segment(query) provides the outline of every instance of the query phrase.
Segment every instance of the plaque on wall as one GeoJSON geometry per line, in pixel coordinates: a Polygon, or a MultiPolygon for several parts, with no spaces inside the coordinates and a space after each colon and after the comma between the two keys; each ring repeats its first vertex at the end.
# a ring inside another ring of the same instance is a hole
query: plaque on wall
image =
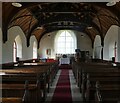
{"type": "Polygon", "coordinates": [[[47,55],[51,55],[51,49],[47,49],[46,52],[47,55]]]}

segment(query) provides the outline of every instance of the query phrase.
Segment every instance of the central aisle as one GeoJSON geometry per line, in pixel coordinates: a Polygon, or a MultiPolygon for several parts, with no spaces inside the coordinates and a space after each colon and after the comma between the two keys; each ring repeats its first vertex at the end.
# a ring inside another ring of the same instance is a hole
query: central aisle
{"type": "Polygon", "coordinates": [[[69,74],[69,70],[67,69],[61,69],[61,73],[58,80],[55,91],[54,90],[54,94],[52,98],[51,103],[62,103],[60,102],[72,103],[72,98],[70,84],[69,74]]]}
{"type": "Polygon", "coordinates": [[[50,87],[50,91],[47,96],[46,103],[76,103],[76,101],[81,103],[82,101],[81,94],[79,90],[79,88],[76,83],[76,81],[73,74],[72,69],[59,69],[59,70],[54,80],[54,81],[50,87]]]}

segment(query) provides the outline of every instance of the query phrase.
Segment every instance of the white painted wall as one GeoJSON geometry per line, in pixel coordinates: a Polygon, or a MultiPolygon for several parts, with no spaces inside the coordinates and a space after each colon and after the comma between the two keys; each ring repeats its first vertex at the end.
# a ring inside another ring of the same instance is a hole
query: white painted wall
{"type": "Polygon", "coordinates": [[[93,57],[93,58],[97,59],[101,59],[101,48],[102,50],[101,41],[101,37],[98,35],[96,35],[94,42],[93,57]]]}
{"type": "Polygon", "coordinates": [[[3,54],[2,59],[3,60],[2,63],[6,63],[13,62],[13,45],[15,38],[17,42],[17,44],[19,44],[17,48],[20,50],[23,50],[20,52],[18,52],[17,56],[20,57],[20,60],[24,60],[33,59],[33,44],[35,41],[37,45],[37,41],[35,37],[36,36],[31,36],[30,41],[30,45],[31,46],[27,47],[26,42],[26,38],[21,28],[17,26],[15,26],[11,28],[8,30],[8,41],[1,46],[3,50],[3,54]],[[21,42],[21,46],[20,44],[21,42]]]}
{"type": "Polygon", "coordinates": [[[0,27],[0,64],[2,64],[2,31],[0,27]]]}
{"type": "Polygon", "coordinates": [[[7,41],[6,43],[3,43],[2,48],[2,63],[8,63],[13,61],[13,52],[12,54],[13,49],[12,51],[13,45],[12,44],[14,43],[10,42],[7,41]]]}
{"type": "Polygon", "coordinates": [[[118,62],[120,62],[120,27],[118,27],[118,39],[117,52],[118,62]]]}
{"type": "Polygon", "coordinates": [[[19,35],[21,39],[21,44],[22,42],[21,46],[22,44],[22,55],[20,59],[23,60],[32,59],[33,57],[33,41],[36,41],[35,37],[31,37],[30,40],[30,44],[32,44],[28,47],[27,48],[26,42],[26,38],[21,28],[17,26],[15,26],[11,28],[8,30],[8,41],[2,45],[3,53],[2,61],[3,59],[2,63],[14,62],[13,61],[13,45],[15,38],[19,35]]]}
{"type": "Polygon", "coordinates": [[[90,55],[90,57],[93,55],[92,42],[88,35],[84,33],[76,31],[75,32],[77,39],[77,48],[78,48],[82,51],[89,51],[90,55]],[[81,36],[82,35],[84,36],[81,36]]]}
{"type": "Polygon", "coordinates": [[[25,43],[26,45],[26,40],[23,32],[21,28],[17,26],[15,26],[11,28],[8,30],[8,39],[6,43],[3,43],[3,47],[2,45],[3,49],[3,57],[2,57],[3,59],[3,63],[13,62],[13,45],[15,38],[19,35],[22,41],[22,57],[21,59],[25,59],[26,57],[24,56],[26,56],[25,52],[23,52],[24,49],[25,51],[25,45],[26,47],[25,43]]]}
{"type": "Polygon", "coordinates": [[[42,58],[55,58],[55,55],[54,44],[56,32],[53,32],[49,33],[43,36],[41,40],[40,45],[39,51],[38,54],[39,52],[39,57],[42,58]],[[46,49],[51,49],[51,55],[47,55],[46,53],[46,49]],[[48,36],[49,35],[51,36],[48,36]]]}
{"type": "MultiPolygon", "coordinates": [[[[48,34],[44,35],[40,42],[39,55],[41,58],[47,58],[47,57],[51,58],[55,58],[55,49],[54,48],[55,44],[54,46],[55,38],[55,37],[58,31],[57,32],[53,32],[49,33],[50,35],[49,37],[48,34]],[[51,49],[51,55],[50,56],[46,55],[46,49],[51,49]]],[[[81,51],[90,51],[90,56],[92,56],[92,43],[90,39],[87,35],[77,31],[72,31],[75,33],[77,40],[77,48],[80,48],[81,51]],[[84,35],[84,37],[81,37],[81,35],[84,35]]]]}
{"type": "MultiPolygon", "coordinates": [[[[112,57],[114,57],[114,51],[115,43],[116,41],[118,46],[118,26],[114,25],[112,25],[109,29],[107,33],[106,34],[105,39],[104,37],[104,42],[103,55],[103,59],[106,60],[112,60],[112,57]]],[[[116,58],[116,61],[118,61],[118,58],[116,58]]],[[[117,55],[118,57],[118,53],[117,51],[117,55]]]]}

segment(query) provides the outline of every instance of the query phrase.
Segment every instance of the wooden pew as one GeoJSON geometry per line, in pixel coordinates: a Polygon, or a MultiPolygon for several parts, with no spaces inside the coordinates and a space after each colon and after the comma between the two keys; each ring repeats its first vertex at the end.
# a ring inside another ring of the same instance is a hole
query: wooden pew
{"type": "MultiPolygon", "coordinates": [[[[108,69],[103,69],[102,67],[102,70],[98,69],[91,69],[91,72],[90,69],[88,73],[86,73],[87,72],[83,73],[82,78],[82,87],[81,85],[83,99],[88,101],[90,97],[90,94],[94,94],[95,90],[94,88],[94,92],[92,89],[91,91],[91,87],[94,87],[95,86],[95,82],[98,80],[102,82],[103,83],[109,83],[107,84],[116,83],[116,84],[120,83],[120,72],[116,71],[113,72],[113,70],[114,69],[110,69],[110,70],[108,69]],[[112,72],[110,71],[111,70],[112,70],[112,72]],[[87,76],[85,75],[87,74],[87,76]],[[92,71],[93,70],[95,71],[92,71]],[[91,92],[93,93],[90,93],[91,92]]],[[[92,98],[95,96],[91,95],[91,99],[92,98]]]]}
{"type": "MultiPolygon", "coordinates": [[[[107,77],[113,77],[114,76],[114,77],[120,77],[120,70],[117,69],[115,70],[114,68],[109,68],[109,69],[106,69],[106,68],[101,68],[101,69],[88,69],[88,70],[86,69],[86,70],[81,72],[81,74],[79,74],[79,78],[81,78],[79,79],[79,84],[80,86],[79,87],[81,89],[81,88],[86,88],[84,87],[86,84],[85,83],[88,83],[86,81],[87,80],[87,75],[90,75],[90,77],[92,77],[94,79],[95,78],[97,79],[97,78],[103,77],[103,79],[107,77]],[[83,74],[85,74],[83,75],[83,74]],[[85,83],[84,83],[85,82],[85,83]]],[[[82,89],[81,92],[82,92],[82,89]]]]}
{"type": "MultiPolygon", "coordinates": [[[[120,75],[120,70],[118,69],[111,68],[107,69],[106,68],[102,68],[100,69],[87,69],[82,72],[82,75],[83,73],[85,77],[82,76],[81,78],[85,78],[81,80],[84,80],[80,82],[82,83],[85,79],[85,82],[89,77],[89,75],[91,79],[92,77],[93,81],[95,79],[96,81],[97,77],[99,80],[99,78],[103,78],[104,81],[104,78],[109,77],[107,78],[114,77],[115,77],[119,79],[120,75]]],[[[82,85],[86,86],[84,84],[84,83],[82,85]]]]}
{"type": "Polygon", "coordinates": [[[0,69],[4,69],[4,68],[13,69],[14,65],[14,64],[15,63],[12,62],[8,63],[0,64],[0,69]],[[1,68],[1,67],[2,67],[2,68],[1,68]]]}
{"type": "Polygon", "coordinates": [[[97,81],[96,84],[95,100],[95,103],[109,103],[107,102],[112,103],[119,103],[120,101],[120,84],[115,84],[117,85],[113,84],[109,85],[105,84],[104,85],[99,83],[99,81],[97,81]]]}
{"type": "MultiPolygon", "coordinates": [[[[85,97],[86,94],[88,97],[87,98],[89,98],[89,92],[88,91],[90,89],[86,90],[86,89],[90,87],[88,86],[87,88],[86,84],[90,84],[86,81],[86,76],[83,75],[83,73],[86,75],[88,73],[101,77],[105,75],[108,76],[111,76],[109,75],[114,76],[120,76],[120,70],[116,68],[112,67],[110,66],[112,65],[97,63],[99,64],[93,64],[95,63],[90,64],[92,63],[87,63],[87,66],[86,63],[80,63],[80,65],[79,65],[81,69],[79,69],[78,74],[78,80],[79,86],[83,96],[83,100],[85,100],[86,99],[86,95],[85,97]],[[87,93],[87,94],[84,92],[87,91],[87,93]],[[107,72],[107,75],[106,74],[107,72]]],[[[90,99],[87,99],[88,100],[90,99]]]]}
{"type": "Polygon", "coordinates": [[[2,85],[0,89],[2,89],[2,97],[1,99],[2,103],[32,103],[30,102],[38,103],[38,102],[40,103],[41,101],[41,96],[40,92],[37,91],[40,91],[40,86],[39,82],[40,84],[39,79],[36,84],[29,84],[27,80],[25,83],[26,84],[8,84],[10,85],[6,84],[0,84],[2,85]]]}
{"type": "Polygon", "coordinates": [[[23,103],[22,99],[20,98],[15,97],[11,97],[7,98],[8,97],[4,97],[0,98],[0,103],[23,103]]]}
{"type": "Polygon", "coordinates": [[[82,89],[84,91],[82,93],[84,98],[85,98],[86,101],[94,100],[95,88],[95,83],[97,80],[101,82],[100,83],[103,85],[106,85],[106,88],[111,86],[112,85],[118,87],[120,89],[119,85],[120,87],[120,78],[116,77],[99,77],[97,78],[89,78],[91,79],[87,80],[86,87],[82,89]]]}
{"type": "MultiPolygon", "coordinates": [[[[119,76],[120,78],[120,70],[118,68],[114,67],[110,66],[112,65],[107,64],[95,63],[96,64],[92,63],[79,63],[79,66],[77,63],[76,71],[77,73],[75,74],[79,77],[77,77],[78,80],[77,81],[79,84],[79,86],[81,90],[83,96],[83,100],[88,101],[89,101],[89,99],[91,95],[91,94],[95,94],[94,93],[90,93],[92,89],[91,86],[91,85],[95,85],[96,80],[97,80],[101,79],[99,80],[103,82],[101,83],[113,83],[117,85],[120,79],[119,76]],[[88,74],[89,73],[91,78],[92,75],[94,79],[94,83],[91,83],[91,80],[87,81],[86,74],[88,74]],[[105,76],[109,78],[110,79],[106,80],[108,79],[104,80],[105,76]],[[113,80],[116,78],[118,80],[113,80]],[[112,81],[108,80],[111,79],[112,79],[112,81]]],[[[95,88],[95,86],[93,90],[94,90],[95,93],[95,88]]],[[[94,95],[93,96],[94,98],[94,95]]]]}
{"type": "MultiPolygon", "coordinates": [[[[111,76],[109,75],[114,76],[118,76],[116,77],[120,76],[120,69],[114,68],[115,67],[110,68],[112,67],[108,68],[98,68],[92,67],[94,68],[89,67],[91,68],[87,67],[89,68],[85,67],[87,68],[82,69],[79,74],[79,78],[82,78],[78,80],[80,81],[79,82],[80,86],[78,87],[81,87],[83,81],[81,80],[83,80],[82,77],[83,77],[82,74],[85,73],[83,74],[87,75],[89,72],[90,76],[95,76],[99,77],[106,76],[111,76]],[[81,74],[80,75],[80,73],[81,73],[81,74]]],[[[84,77],[86,78],[87,76],[84,77]]]]}
{"type": "Polygon", "coordinates": [[[27,68],[32,66],[33,67],[37,68],[36,67],[38,68],[42,66],[49,66],[49,68],[46,74],[46,77],[47,89],[48,87],[47,92],[49,92],[50,85],[52,85],[52,83],[58,71],[58,61],[55,61],[51,62],[44,62],[30,63],[23,63],[22,67],[27,67],[27,68]]]}
{"type": "MultiPolygon", "coordinates": [[[[55,75],[57,72],[58,68],[57,68],[58,66],[56,62],[54,63],[55,62],[51,63],[53,62],[49,63],[27,63],[20,67],[14,67],[16,68],[9,70],[11,69],[7,70],[9,69],[1,70],[0,72],[4,73],[3,72],[7,74],[7,75],[5,75],[6,77],[6,78],[4,77],[3,79],[7,81],[8,83],[9,79],[15,76],[14,80],[15,78],[17,81],[20,77],[19,74],[22,75],[23,80],[29,78],[29,80],[31,75],[31,80],[33,80],[34,82],[35,77],[34,79],[35,75],[33,74],[41,74],[41,73],[45,75],[43,76],[42,74],[41,78],[42,78],[40,82],[41,82],[41,86],[43,93],[42,92],[43,100],[45,100],[46,96],[46,87],[48,92],[49,90],[49,83],[52,82],[53,77],[55,77],[55,75]],[[10,74],[12,75],[7,77],[8,73],[9,74],[10,74]],[[52,76],[50,76],[50,74],[52,71],[52,76]],[[47,69],[45,68],[46,66],[47,68],[47,69]],[[28,74],[26,75],[23,74],[28,74]],[[8,77],[8,81],[7,80],[8,77]]],[[[22,81],[21,78],[20,80],[22,81]]]]}
{"type": "Polygon", "coordinates": [[[58,71],[58,61],[54,61],[50,62],[40,62],[34,63],[36,62],[32,63],[28,63],[30,62],[25,63],[27,62],[23,63],[22,67],[27,67],[27,69],[30,65],[30,67],[33,66],[31,67],[42,66],[49,66],[49,71],[47,73],[46,77],[48,90],[47,90],[49,93],[50,83],[52,86],[52,83],[58,71]]]}
{"type": "MultiPolygon", "coordinates": [[[[80,63],[73,61],[72,64],[72,69],[76,82],[79,88],[80,86],[80,82],[79,82],[81,78],[81,73],[82,69],[81,68],[80,63]]],[[[80,91],[81,93],[81,90],[80,91]]]]}
{"type": "MultiPolygon", "coordinates": [[[[23,84],[25,80],[28,80],[29,81],[31,85],[36,83],[37,78],[40,82],[39,86],[40,84],[40,90],[39,91],[37,90],[40,94],[41,92],[41,101],[44,101],[46,97],[47,93],[46,95],[47,91],[46,84],[46,78],[44,74],[39,75],[41,74],[38,75],[34,74],[27,74],[29,73],[25,74],[13,74],[9,73],[11,74],[2,75],[3,79],[2,82],[3,84],[12,85],[16,85],[14,84],[19,83],[23,84]]],[[[11,92],[13,91],[12,89],[11,92]]],[[[40,100],[40,97],[39,98],[40,100]]]]}
{"type": "MultiPolygon", "coordinates": [[[[108,69],[109,68],[113,68],[113,66],[111,64],[107,63],[95,63],[89,62],[91,63],[87,62],[89,63],[79,62],[74,62],[73,60],[72,65],[72,67],[73,73],[75,77],[76,81],[78,85],[78,87],[82,88],[81,87],[82,79],[82,73],[84,70],[85,69],[89,69],[91,72],[91,69],[99,69],[104,68],[108,69]]],[[[81,93],[81,88],[80,91],[81,93]]],[[[114,68],[115,68],[115,67],[114,66],[114,68]]]]}

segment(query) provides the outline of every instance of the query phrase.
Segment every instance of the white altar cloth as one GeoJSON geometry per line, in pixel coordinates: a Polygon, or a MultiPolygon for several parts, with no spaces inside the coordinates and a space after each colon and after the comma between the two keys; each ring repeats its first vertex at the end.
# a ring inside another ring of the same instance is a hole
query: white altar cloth
{"type": "Polygon", "coordinates": [[[59,61],[60,64],[70,64],[70,58],[60,58],[59,61]]]}

